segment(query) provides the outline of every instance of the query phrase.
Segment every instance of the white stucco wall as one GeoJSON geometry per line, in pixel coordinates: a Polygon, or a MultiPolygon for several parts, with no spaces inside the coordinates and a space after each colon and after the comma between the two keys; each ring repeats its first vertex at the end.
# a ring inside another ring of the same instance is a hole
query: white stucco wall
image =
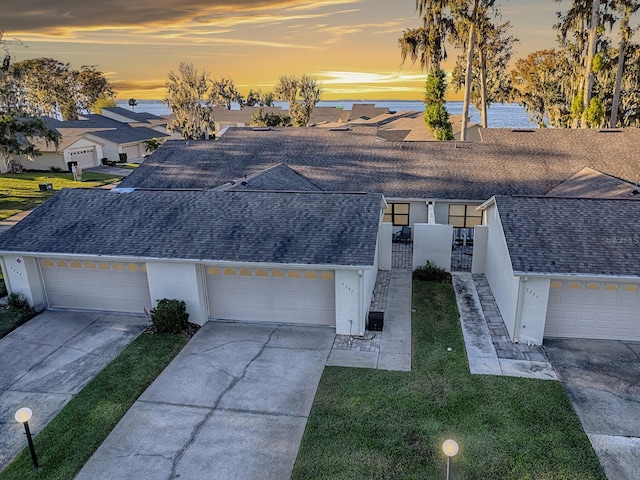
{"type": "Polygon", "coordinates": [[[381,223],[378,233],[378,269],[387,271],[392,269],[392,235],[393,227],[391,223],[381,223]]]}
{"type": "Polygon", "coordinates": [[[208,320],[208,314],[205,310],[201,295],[203,291],[202,278],[199,272],[199,266],[195,264],[172,262],[147,262],[146,267],[150,293],[153,307],[158,301],[165,298],[185,301],[190,322],[202,325],[208,320]]]}
{"type": "Polygon", "coordinates": [[[336,334],[343,335],[363,335],[365,330],[365,313],[362,308],[365,298],[364,291],[364,274],[357,270],[335,270],[335,296],[336,318],[336,334]]]}
{"type": "Polygon", "coordinates": [[[16,161],[21,164],[25,169],[38,170],[48,170],[52,167],[56,167],[67,171],[67,166],[64,160],[64,157],[62,153],[54,152],[44,152],[39,156],[28,156],[24,155],[16,157],[16,161]]]}
{"type": "Polygon", "coordinates": [[[119,155],[118,144],[105,140],[104,141],[104,145],[102,148],[102,154],[100,158],[106,158],[110,160],[119,160],[119,155]]]}
{"type": "Polygon", "coordinates": [[[472,262],[471,273],[485,273],[486,265],[487,246],[488,238],[488,227],[485,225],[474,227],[474,238],[472,262]]]}
{"type": "Polygon", "coordinates": [[[495,204],[486,209],[485,216],[488,227],[485,273],[509,334],[513,341],[515,332],[516,309],[518,297],[519,281],[514,275],[508,250],[501,223],[498,217],[498,212],[495,204]]]}
{"type": "Polygon", "coordinates": [[[428,224],[424,223],[414,225],[413,254],[413,269],[423,266],[429,261],[433,262],[439,267],[449,271],[451,270],[451,261],[452,241],[453,227],[449,225],[428,224]]]}
{"type": "Polygon", "coordinates": [[[46,306],[46,302],[43,285],[40,277],[36,259],[33,257],[27,256],[3,255],[2,268],[6,285],[9,293],[24,294],[28,301],[30,306],[38,311],[43,310],[46,306]]]}
{"type": "Polygon", "coordinates": [[[528,277],[523,277],[521,281],[522,283],[522,294],[520,310],[520,317],[515,340],[521,343],[540,345],[543,341],[550,285],[550,278],[528,277]]]}

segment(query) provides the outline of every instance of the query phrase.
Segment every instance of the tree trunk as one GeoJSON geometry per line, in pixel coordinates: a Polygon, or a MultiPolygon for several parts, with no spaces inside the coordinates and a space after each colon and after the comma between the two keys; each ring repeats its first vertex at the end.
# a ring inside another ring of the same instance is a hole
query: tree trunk
{"type": "Polygon", "coordinates": [[[582,128],[587,128],[586,118],[586,112],[589,106],[591,100],[593,83],[592,64],[595,53],[597,42],[597,29],[599,21],[600,0],[593,0],[590,25],[589,40],[587,56],[585,60],[584,92],[583,99],[584,112],[582,122],[582,128]]]}
{"type": "Polygon", "coordinates": [[[479,0],[474,0],[472,14],[469,31],[469,36],[467,50],[465,85],[463,104],[461,131],[461,141],[466,141],[466,132],[468,124],[468,120],[470,99],[472,76],[473,57],[474,51],[475,35],[477,15],[479,0]]]}
{"type": "Polygon", "coordinates": [[[487,114],[486,85],[486,61],[485,52],[482,50],[479,51],[480,59],[480,84],[481,106],[481,124],[482,128],[488,128],[487,114]]]}
{"type": "Polygon", "coordinates": [[[620,28],[621,32],[621,38],[619,48],[619,55],[613,100],[609,126],[611,128],[615,128],[617,124],[618,111],[620,99],[622,79],[624,71],[624,64],[626,52],[627,37],[627,33],[631,10],[627,9],[624,17],[621,22],[620,28]]]}

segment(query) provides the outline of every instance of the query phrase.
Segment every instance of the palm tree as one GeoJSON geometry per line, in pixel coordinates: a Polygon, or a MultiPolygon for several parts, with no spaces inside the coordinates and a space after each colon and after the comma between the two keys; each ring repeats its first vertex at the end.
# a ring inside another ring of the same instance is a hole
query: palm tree
{"type": "Polygon", "coordinates": [[[135,111],[135,108],[138,104],[137,100],[135,98],[131,98],[128,100],[128,104],[131,108],[132,106],[133,111],[135,111]]]}
{"type": "Polygon", "coordinates": [[[609,128],[616,128],[620,99],[621,87],[624,70],[625,58],[628,44],[633,34],[633,30],[629,26],[631,15],[640,9],[640,4],[635,0],[619,0],[615,6],[621,15],[620,26],[620,40],[619,47],[617,71],[615,83],[611,114],[609,124],[609,128]]]}

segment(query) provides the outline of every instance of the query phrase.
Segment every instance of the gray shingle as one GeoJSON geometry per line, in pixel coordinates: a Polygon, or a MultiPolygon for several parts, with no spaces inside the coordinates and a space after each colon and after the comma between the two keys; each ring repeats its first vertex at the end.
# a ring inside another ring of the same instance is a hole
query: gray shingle
{"type": "Polygon", "coordinates": [[[91,132],[91,135],[120,144],[128,143],[139,142],[156,138],[160,138],[167,137],[167,135],[146,127],[130,127],[125,124],[119,124],[121,125],[118,129],[112,130],[106,130],[91,132]]]}
{"type": "Polygon", "coordinates": [[[514,271],[532,273],[629,276],[640,276],[640,234],[637,229],[640,224],[640,202],[632,200],[606,199],[590,199],[535,197],[507,197],[499,196],[496,201],[514,271]]]}
{"type": "Polygon", "coordinates": [[[238,179],[228,184],[223,185],[217,188],[217,190],[236,191],[289,191],[293,192],[310,191],[321,191],[321,189],[307,178],[286,165],[282,164],[277,165],[245,178],[238,179]]]}
{"type": "Polygon", "coordinates": [[[391,142],[376,138],[376,127],[353,127],[351,131],[335,131],[313,128],[289,128],[260,131],[231,127],[219,141],[199,142],[170,141],[157,150],[145,163],[123,181],[122,186],[160,188],[213,188],[246,175],[251,175],[277,163],[285,163],[326,191],[357,191],[380,192],[391,198],[426,198],[484,200],[494,195],[543,195],[586,166],[616,177],[634,180],[638,171],[636,145],[640,144],[640,129],[628,129],[618,134],[601,134],[592,130],[539,131],[523,133],[492,129],[483,130],[484,142],[391,142]]]}
{"type": "Polygon", "coordinates": [[[101,190],[68,189],[60,191],[21,222],[0,236],[0,251],[16,252],[100,255],[151,258],[251,262],[269,262],[283,264],[334,265],[373,265],[382,197],[377,194],[363,194],[193,191],[189,192],[137,191],[127,194],[101,190]]]}

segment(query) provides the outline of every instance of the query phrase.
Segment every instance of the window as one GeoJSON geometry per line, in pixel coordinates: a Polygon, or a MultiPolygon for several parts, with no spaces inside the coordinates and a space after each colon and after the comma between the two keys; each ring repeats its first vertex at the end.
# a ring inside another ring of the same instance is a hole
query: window
{"type": "Polygon", "coordinates": [[[387,208],[384,212],[383,222],[389,222],[396,226],[409,226],[409,213],[410,205],[407,203],[390,203],[387,208]]]}
{"type": "Polygon", "coordinates": [[[456,228],[471,228],[477,225],[482,225],[482,212],[477,210],[476,209],[477,205],[457,205],[453,204],[449,206],[449,224],[456,228]]]}

